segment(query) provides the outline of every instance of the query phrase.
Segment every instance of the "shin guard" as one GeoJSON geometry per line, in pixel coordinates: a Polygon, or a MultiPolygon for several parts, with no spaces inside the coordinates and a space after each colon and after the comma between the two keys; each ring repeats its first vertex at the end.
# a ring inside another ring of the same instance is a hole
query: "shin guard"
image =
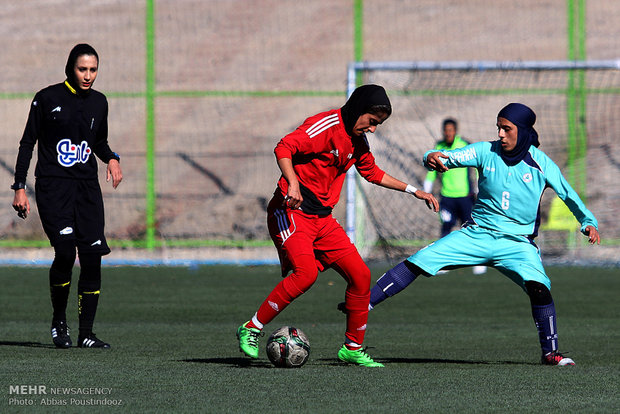
{"type": "Polygon", "coordinates": [[[357,295],[347,291],[345,294],[345,304],[347,311],[346,329],[345,338],[345,343],[348,347],[353,349],[361,347],[363,343],[367,327],[369,294],[365,295],[357,295]]]}
{"type": "Polygon", "coordinates": [[[558,350],[558,338],[556,320],[556,313],[554,303],[552,301],[549,305],[539,306],[532,305],[532,313],[538,333],[541,347],[543,355],[558,350]]]}
{"type": "Polygon", "coordinates": [[[66,321],[66,310],[70,289],[72,270],[76,256],[75,246],[73,242],[65,242],[54,246],[55,256],[49,272],[49,279],[50,293],[53,311],[53,321],[66,321]]]}
{"type": "Polygon", "coordinates": [[[101,254],[80,254],[80,260],[81,270],[78,285],[78,303],[79,325],[79,337],[86,337],[91,334],[97,309],[101,286],[101,254]]]}
{"type": "Polygon", "coordinates": [[[416,266],[407,261],[404,261],[386,272],[376,283],[371,289],[370,306],[371,309],[378,304],[389,297],[398,293],[404,289],[417,278],[420,273],[416,266]]]}
{"type": "Polygon", "coordinates": [[[256,313],[256,317],[264,326],[270,322],[294,300],[310,288],[316,280],[318,275],[318,271],[314,257],[310,255],[302,255],[294,259],[294,272],[279,282],[261,305],[256,313]]]}

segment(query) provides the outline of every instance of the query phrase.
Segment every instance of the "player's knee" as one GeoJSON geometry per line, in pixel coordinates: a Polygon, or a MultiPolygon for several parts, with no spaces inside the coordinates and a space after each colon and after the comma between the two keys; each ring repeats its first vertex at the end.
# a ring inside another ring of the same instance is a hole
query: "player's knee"
{"type": "Polygon", "coordinates": [[[552,297],[550,292],[548,288],[543,284],[538,282],[532,281],[526,281],[525,284],[525,289],[530,299],[532,305],[537,306],[542,306],[550,304],[552,301],[552,297]]]}
{"type": "Polygon", "coordinates": [[[371,275],[370,269],[363,262],[357,266],[353,274],[349,275],[349,281],[347,291],[357,295],[363,296],[368,295],[370,291],[371,275]]]}
{"type": "Polygon", "coordinates": [[[343,257],[331,265],[347,282],[347,291],[357,295],[369,295],[371,278],[372,276],[370,270],[358,253],[356,252],[343,257]]]}
{"type": "Polygon", "coordinates": [[[422,275],[426,276],[430,276],[429,274],[413,263],[408,260],[405,260],[402,262],[409,271],[411,273],[416,277],[422,275]]]}
{"type": "Polygon", "coordinates": [[[61,242],[54,245],[54,259],[52,265],[52,270],[64,274],[68,273],[70,274],[76,258],[76,250],[75,245],[73,241],[64,241],[66,242],[61,242]]]}
{"type": "Polygon", "coordinates": [[[295,272],[288,276],[283,280],[283,286],[287,293],[292,297],[296,297],[310,289],[316,280],[318,275],[318,271],[314,272],[306,272],[302,271],[295,272]]]}
{"type": "Polygon", "coordinates": [[[314,284],[318,276],[318,270],[313,256],[308,255],[304,255],[295,259],[293,264],[294,268],[293,273],[284,279],[283,288],[292,296],[296,297],[297,295],[306,291],[314,284]]]}

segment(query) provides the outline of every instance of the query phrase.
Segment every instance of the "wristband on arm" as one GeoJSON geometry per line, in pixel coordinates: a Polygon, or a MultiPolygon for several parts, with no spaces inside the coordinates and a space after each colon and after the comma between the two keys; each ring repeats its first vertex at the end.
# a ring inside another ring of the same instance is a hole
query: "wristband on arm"
{"type": "Polygon", "coordinates": [[[413,195],[418,189],[415,187],[409,184],[408,183],[404,191],[408,193],[413,195]]]}

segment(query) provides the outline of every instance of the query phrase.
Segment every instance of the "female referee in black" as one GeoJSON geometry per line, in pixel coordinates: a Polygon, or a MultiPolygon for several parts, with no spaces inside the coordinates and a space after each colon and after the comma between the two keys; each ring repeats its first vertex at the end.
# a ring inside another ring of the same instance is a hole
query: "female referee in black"
{"type": "Polygon", "coordinates": [[[70,52],[65,70],[66,80],[43,89],[36,94],[32,102],[25,130],[21,140],[15,170],[15,181],[11,188],[15,191],[13,207],[24,220],[31,210],[26,191],[26,178],[35,144],[38,140],[38,159],[35,170],[36,183],[35,187],[36,201],[43,228],[53,246],[55,254],[49,273],[49,279],[53,312],[51,333],[54,344],[60,348],[70,348],[72,343],[66,320],[66,310],[71,281],[71,275],[77,252],[81,267],[78,285],[78,305],[79,323],[78,348],[110,348],[109,344],[97,338],[92,331],[101,287],[101,257],[110,252],[104,234],[104,209],[102,195],[98,180],[96,156],[107,165],[107,181],[112,180],[113,189],[123,180],[119,156],[111,150],[108,144],[108,105],[105,95],[91,88],[98,74],[99,58],[94,48],[87,44],[78,44],[70,52]]]}

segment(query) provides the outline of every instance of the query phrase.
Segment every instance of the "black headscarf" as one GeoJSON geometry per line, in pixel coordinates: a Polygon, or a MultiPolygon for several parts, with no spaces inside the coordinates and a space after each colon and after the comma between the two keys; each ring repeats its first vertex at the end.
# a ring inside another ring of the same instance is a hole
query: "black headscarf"
{"type": "Polygon", "coordinates": [[[370,108],[379,105],[390,107],[387,116],[391,115],[391,104],[384,88],[380,86],[370,84],[361,86],[355,89],[345,104],[341,109],[341,113],[346,131],[350,136],[353,136],[353,129],[359,117],[364,114],[369,112],[370,108]]]}
{"type": "Polygon", "coordinates": [[[537,132],[533,127],[536,120],[536,115],[530,108],[525,105],[518,103],[510,103],[501,110],[496,117],[500,118],[504,118],[516,125],[518,129],[517,143],[514,149],[510,152],[502,151],[501,156],[507,165],[515,165],[525,158],[531,145],[537,147],[540,145],[537,132]]]}
{"type": "Polygon", "coordinates": [[[76,44],[71,51],[68,58],[65,69],[65,73],[68,81],[71,85],[76,91],[81,91],[75,77],[74,68],[77,60],[79,56],[86,55],[92,55],[96,57],[99,63],[99,58],[97,53],[95,49],[91,46],[87,44],[76,44]]]}

